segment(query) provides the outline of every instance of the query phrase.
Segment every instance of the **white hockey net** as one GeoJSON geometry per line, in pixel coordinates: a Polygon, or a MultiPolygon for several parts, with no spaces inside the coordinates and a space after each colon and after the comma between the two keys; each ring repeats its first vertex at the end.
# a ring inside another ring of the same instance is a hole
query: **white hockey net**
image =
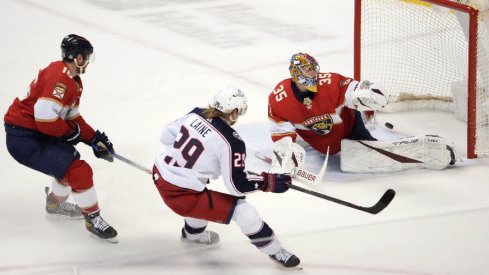
{"type": "Polygon", "coordinates": [[[475,110],[469,110],[469,124],[473,123],[468,132],[469,143],[473,142],[472,155],[489,157],[489,0],[468,0],[466,4],[478,12],[476,32],[469,28],[469,12],[459,10],[461,1],[447,0],[357,0],[356,17],[357,22],[356,39],[356,63],[355,73],[357,77],[382,83],[391,94],[388,111],[396,111],[404,109],[438,108],[453,109],[452,85],[463,82],[465,89],[475,86],[475,110]],[[475,45],[473,69],[469,67],[469,36],[476,36],[477,40],[475,45]],[[467,81],[472,71],[472,83],[467,81]]]}

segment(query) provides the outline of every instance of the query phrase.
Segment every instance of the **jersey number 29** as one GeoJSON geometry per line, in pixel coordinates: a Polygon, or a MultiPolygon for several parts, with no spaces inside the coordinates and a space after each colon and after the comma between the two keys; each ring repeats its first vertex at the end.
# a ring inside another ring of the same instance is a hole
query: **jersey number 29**
{"type": "MultiPolygon", "coordinates": [[[[179,149],[181,154],[183,158],[186,162],[183,167],[188,168],[192,168],[204,150],[204,146],[199,140],[195,138],[191,138],[188,130],[183,125],[180,129],[180,133],[181,135],[179,139],[174,142],[173,146],[175,149],[179,149]]],[[[172,157],[166,155],[165,161],[168,165],[172,161],[172,157]]],[[[174,166],[181,167],[175,160],[174,166]]]]}

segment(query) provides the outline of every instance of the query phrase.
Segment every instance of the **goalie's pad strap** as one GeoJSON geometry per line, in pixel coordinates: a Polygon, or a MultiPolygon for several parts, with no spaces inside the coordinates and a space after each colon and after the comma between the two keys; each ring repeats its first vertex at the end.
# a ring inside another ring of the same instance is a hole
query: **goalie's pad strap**
{"type": "Polygon", "coordinates": [[[413,137],[403,138],[392,141],[364,141],[342,140],[341,163],[341,169],[343,172],[360,173],[381,173],[392,172],[416,168],[423,168],[439,170],[443,169],[448,166],[451,160],[450,152],[447,148],[446,142],[443,138],[436,136],[417,136],[413,137]]]}

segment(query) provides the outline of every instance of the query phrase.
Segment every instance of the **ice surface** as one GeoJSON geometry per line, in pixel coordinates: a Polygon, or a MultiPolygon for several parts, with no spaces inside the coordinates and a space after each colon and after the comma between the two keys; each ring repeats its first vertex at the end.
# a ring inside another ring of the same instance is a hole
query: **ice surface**
{"type": "MultiPolygon", "coordinates": [[[[295,52],[303,51],[315,55],[323,70],[352,75],[353,1],[309,0],[298,3],[294,1],[183,0],[179,1],[150,0],[130,1],[104,0],[4,0],[1,4],[0,82],[2,86],[0,109],[4,114],[15,97],[22,97],[38,69],[59,58],[59,45],[64,35],[74,32],[87,37],[95,47],[96,59],[83,77],[85,88],[81,109],[85,119],[98,129],[105,131],[113,142],[118,153],[149,168],[160,146],[159,134],[162,127],[197,106],[204,106],[217,90],[229,84],[236,85],[248,94],[249,104],[247,115],[240,120],[236,128],[248,144],[248,169],[265,169],[264,164],[252,157],[254,149],[270,153],[271,143],[267,131],[267,95],[278,81],[288,77],[288,58],[295,52]]],[[[287,248],[301,258],[304,274],[487,274],[489,270],[489,205],[488,160],[466,160],[461,164],[443,171],[407,171],[395,174],[355,175],[340,173],[338,156],[332,156],[322,185],[310,188],[354,203],[369,206],[376,202],[387,188],[393,188],[398,193],[392,204],[376,216],[344,207],[292,190],[284,194],[258,193],[247,197],[287,248]]],[[[1,148],[0,223],[0,274],[281,274],[283,270],[254,248],[236,225],[211,224],[209,228],[221,234],[221,245],[214,248],[198,248],[180,243],[181,219],[164,205],[149,176],[121,162],[109,163],[95,158],[86,146],[78,146],[83,158],[92,166],[102,214],[119,232],[119,244],[104,243],[90,238],[81,221],[50,220],[44,217],[44,186],[51,184],[48,177],[19,165],[11,158],[3,144],[1,148]]],[[[453,140],[459,152],[465,157],[465,124],[448,112],[418,111],[379,115],[375,136],[390,139],[394,134],[381,126],[386,121],[392,122],[396,131],[409,135],[435,133],[453,140]]],[[[309,150],[308,164],[312,171],[323,157],[309,150]]],[[[210,188],[223,190],[220,181],[211,182],[210,188]]],[[[5,144],[5,135],[2,130],[1,143],[5,144]]]]}

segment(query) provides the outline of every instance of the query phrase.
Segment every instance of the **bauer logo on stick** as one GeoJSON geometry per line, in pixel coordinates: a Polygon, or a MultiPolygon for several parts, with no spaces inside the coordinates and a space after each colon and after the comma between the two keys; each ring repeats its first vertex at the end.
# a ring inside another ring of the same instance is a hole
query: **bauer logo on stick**
{"type": "Polygon", "coordinates": [[[304,170],[299,168],[296,174],[296,176],[307,180],[309,181],[313,181],[314,182],[317,176],[304,170]]]}

